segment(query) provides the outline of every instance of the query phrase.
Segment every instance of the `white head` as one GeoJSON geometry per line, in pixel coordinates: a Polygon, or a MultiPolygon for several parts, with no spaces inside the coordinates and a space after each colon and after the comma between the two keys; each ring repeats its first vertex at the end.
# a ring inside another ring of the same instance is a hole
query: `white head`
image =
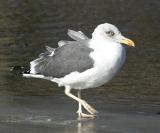
{"type": "Polygon", "coordinates": [[[97,26],[92,34],[92,39],[96,38],[99,39],[105,39],[109,41],[114,42],[126,44],[130,46],[133,46],[134,48],[135,45],[133,41],[123,36],[116,26],[113,25],[108,23],[103,23],[105,24],[101,24],[97,26]]]}

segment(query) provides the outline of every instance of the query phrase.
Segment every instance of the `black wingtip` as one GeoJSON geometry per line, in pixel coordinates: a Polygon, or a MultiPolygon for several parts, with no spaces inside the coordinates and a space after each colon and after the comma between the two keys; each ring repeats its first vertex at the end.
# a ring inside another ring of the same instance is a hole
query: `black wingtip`
{"type": "Polygon", "coordinates": [[[10,71],[15,74],[17,75],[21,75],[25,73],[28,74],[30,73],[30,71],[27,67],[19,66],[14,66],[10,68],[10,71]]]}

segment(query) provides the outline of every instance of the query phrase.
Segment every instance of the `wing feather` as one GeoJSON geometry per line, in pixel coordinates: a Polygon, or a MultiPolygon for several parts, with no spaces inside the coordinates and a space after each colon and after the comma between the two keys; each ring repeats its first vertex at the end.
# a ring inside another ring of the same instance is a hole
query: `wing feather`
{"type": "Polygon", "coordinates": [[[83,45],[71,44],[69,45],[65,45],[62,47],[61,47],[55,51],[55,55],[49,58],[48,64],[47,64],[45,68],[41,73],[42,74],[46,76],[59,77],[57,78],[62,77],[70,73],[75,71],[82,72],[92,67],[93,67],[93,61],[90,57],[89,55],[92,50],[92,49],[86,47],[83,45]]]}
{"type": "Polygon", "coordinates": [[[63,40],[58,42],[59,47],[55,49],[48,46],[46,46],[46,52],[39,55],[39,58],[31,62],[30,63],[30,72],[33,74],[42,74],[46,76],[50,76],[60,78],[58,77],[62,77],[70,73],[75,71],[82,72],[92,67],[93,67],[93,61],[89,55],[92,51],[92,49],[88,47],[88,44],[89,38],[80,31],[78,31],[68,30],[68,32],[67,34],[75,41],[65,41],[63,40]]]}

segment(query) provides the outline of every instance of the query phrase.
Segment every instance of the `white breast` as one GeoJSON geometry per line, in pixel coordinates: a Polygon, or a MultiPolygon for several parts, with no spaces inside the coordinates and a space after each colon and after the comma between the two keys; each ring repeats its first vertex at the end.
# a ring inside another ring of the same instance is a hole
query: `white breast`
{"type": "Polygon", "coordinates": [[[96,87],[100,86],[104,84],[113,78],[118,71],[119,71],[125,60],[126,55],[124,47],[120,44],[112,42],[106,43],[105,42],[103,43],[97,44],[93,42],[91,43],[93,44],[89,46],[94,49],[94,53],[93,51],[90,55],[92,59],[93,59],[95,63],[94,64],[94,72],[93,70],[94,75],[92,79],[94,82],[92,83],[94,83],[92,87],[96,87]]]}

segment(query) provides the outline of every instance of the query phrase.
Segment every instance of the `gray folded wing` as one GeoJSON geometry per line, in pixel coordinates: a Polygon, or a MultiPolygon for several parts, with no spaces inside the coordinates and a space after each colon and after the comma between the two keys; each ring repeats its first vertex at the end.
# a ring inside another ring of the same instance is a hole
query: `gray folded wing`
{"type": "Polygon", "coordinates": [[[62,77],[72,72],[79,71],[77,72],[82,72],[88,69],[93,67],[93,61],[90,57],[89,55],[92,50],[93,49],[91,49],[79,44],[67,44],[69,45],[64,45],[64,46],[59,48],[55,51],[55,55],[51,57],[48,59],[48,63],[45,67],[40,73],[46,76],[59,77],[57,78],[62,77]]]}
{"type": "Polygon", "coordinates": [[[87,46],[88,44],[89,38],[85,36],[82,32],[78,32],[70,30],[69,29],[68,34],[71,38],[75,40],[76,41],[64,41],[62,45],[56,49],[54,49],[49,47],[45,48],[47,49],[47,52],[40,54],[40,58],[37,59],[31,62],[31,72],[35,74],[39,73],[45,76],[49,76],[56,77],[58,78],[63,77],[68,74],[75,71],[82,72],[93,67],[93,61],[89,56],[92,51],[92,49],[87,46]]]}

